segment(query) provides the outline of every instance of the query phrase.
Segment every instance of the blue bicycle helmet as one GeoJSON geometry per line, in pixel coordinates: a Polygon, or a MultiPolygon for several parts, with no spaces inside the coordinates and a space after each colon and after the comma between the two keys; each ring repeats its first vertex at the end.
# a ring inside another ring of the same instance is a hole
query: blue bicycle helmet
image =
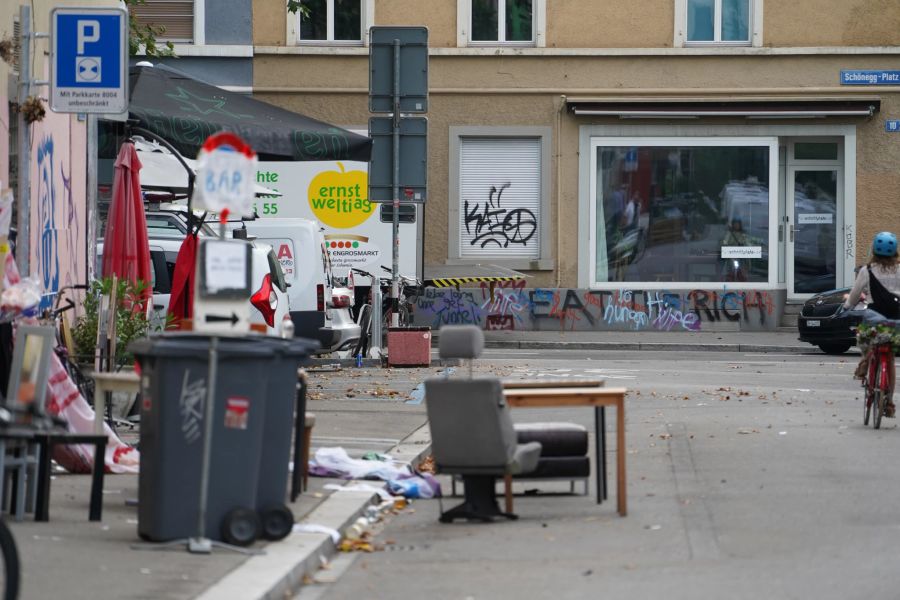
{"type": "Polygon", "coordinates": [[[897,250],[898,244],[896,234],[886,231],[876,234],[873,240],[872,250],[874,255],[886,257],[893,257],[897,255],[897,250]]]}

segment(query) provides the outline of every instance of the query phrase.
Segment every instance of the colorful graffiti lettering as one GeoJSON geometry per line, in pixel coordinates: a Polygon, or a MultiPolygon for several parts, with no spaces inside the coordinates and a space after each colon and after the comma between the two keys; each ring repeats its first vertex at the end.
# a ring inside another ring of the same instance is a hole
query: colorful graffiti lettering
{"type": "Polygon", "coordinates": [[[512,282],[490,289],[485,283],[481,288],[480,301],[475,290],[440,290],[431,288],[417,301],[417,320],[429,320],[434,328],[447,324],[467,323],[479,325],[488,330],[540,330],[551,329],[587,331],[699,331],[703,323],[734,322],[744,329],[764,330],[773,328],[777,323],[773,316],[783,301],[783,293],[751,290],[712,290],[706,289],[680,290],[593,290],[563,288],[545,289],[526,289],[523,282],[512,282]]]}

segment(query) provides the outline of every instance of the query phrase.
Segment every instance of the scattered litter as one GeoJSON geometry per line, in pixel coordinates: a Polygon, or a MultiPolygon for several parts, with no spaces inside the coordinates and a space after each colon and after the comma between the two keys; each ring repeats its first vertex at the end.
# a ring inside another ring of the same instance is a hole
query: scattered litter
{"type": "Polygon", "coordinates": [[[339,543],[341,539],[340,533],[334,529],[323,525],[307,523],[299,523],[294,525],[292,531],[295,533],[321,533],[329,535],[335,544],[339,543]]]}
{"type": "Polygon", "coordinates": [[[787,435],[787,431],[779,431],[779,435],[787,435]]]}
{"type": "Polygon", "coordinates": [[[740,434],[746,434],[759,433],[759,430],[754,428],[742,428],[738,430],[739,435],[740,434]]]}
{"type": "Polygon", "coordinates": [[[655,525],[649,525],[645,526],[645,529],[656,531],[654,530],[661,530],[662,526],[658,524],[653,524],[655,525]]]}
{"type": "Polygon", "coordinates": [[[812,391],[810,389],[800,388],[796,388],[795,391],[804,392],[808,392],[812,391]]]}

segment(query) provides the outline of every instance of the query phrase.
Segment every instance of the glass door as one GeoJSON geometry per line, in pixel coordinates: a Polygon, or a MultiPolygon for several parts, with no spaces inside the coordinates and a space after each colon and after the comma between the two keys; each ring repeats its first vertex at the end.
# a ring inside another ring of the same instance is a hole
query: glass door
{"type": "Polygon", "coordinates": [[[840,169],[831,167],[792,167],[788,174],[787,205],[787,281],[789,298],[801,299],[816,293],[837,288],[838,262],[838,216],[839,196],[842,186],[840,169]]]}

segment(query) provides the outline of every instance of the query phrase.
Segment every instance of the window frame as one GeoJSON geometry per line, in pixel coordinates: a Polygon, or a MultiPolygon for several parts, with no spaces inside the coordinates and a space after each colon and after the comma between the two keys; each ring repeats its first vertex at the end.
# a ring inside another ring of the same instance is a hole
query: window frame
{"type": "MultiPolygon", "coordinates": [[[[742,41],[723,41],[715,39],[711,41],[691,41],[687,39],[688,23],[688,0],[675,0],[675,16],[674,47],[700,48],[707,47],[761,47],[763,39],[763,0],[750,0],[748,32],[749,39],[742,41]]],[[[722,0],[714,0],[715,6],[715,14],[719,17],[714,21],[715,38],[721,38],[721,10],[722,0]]]]}
{"type": "Polygon", "coordinates": [[[589,143],[589,182],[587,238],[588,244],[588,288],[600,290],[617,290],[627,286],[636,289],[691,289],[713,285],[721,285],[726,282],[664,281],[660,282],[638,281],[596,281],[597,211],[596,207],[597,179],[596,167],[599,147],[682,147],[689,146],[700,147],[769,147],[769,225],[768,254],[768,277],[766,282],[728,282],[729,288],[740,289],[772,289],[778,286],[778,262],[780,254],[777,230],[780,212],[779,195],[781,184],[778,178],[779,168],[779,138],[772,136],[738,136],[720,137],[698,136],[668,137],[623,137],[591,136],[589,143]]]}
{"type": "MultiPolygon", "coordinates": [[[[457,0],[457,47],[546,47],[546,0],[533,0],[532,7],[532,28],[533,33],[531,41],[476,41],[471,39],[472,23],[472,0],[457,0]]],[[[502,28],[498,27],[498,38],[506,35],[502,28]]],[[[498,10],[498,26],[500,19],[500,14],[498,10]]],[[[502,4],[504,14],[506,4],[502,4]]]]}
{"type": "Polygon", "coordinates": [[[524,126],[520,127],[512,126],[451,126],[449,130],[450,138],[449,158],[448,249],[446,264],[459,264],[466,265],[475,264],[487,260],[492,264],[518,270],[554,270],[554,261],[551,255],[551,194],[552,164],[552,127],[524,126]],[[540,153],[541,189],[540,212],[538,228],[540,238],[538,258],[462,257],[460,252],[461,202],[460,194],[461,160],[461,147],[463,138],[491,138],[506,139],[525,138],[540,139],[541,149],[540,153]]]}
{"type": "MultiPolygon", "coordinates": [[[[157,41],[164,43],[170,41],[177,46],[201,46],[205,45],[205,8],[206,0],[193,0],[192,29],[192,39],[189,41],[168,38],[164,35],[157,37],[157,41]]],[[[138,53],[143,55],[143,49],[138,53]]]]}
{"type": "Polygon", "coordinates": [[[301,13],[292,14],[288,13],[287,26],[288,26],[287,39],[288,45],[311,46],[367,47],[369,43],[368,28],[374,24],[374,10],[375,0],[360,0],[360,30],[361,40],[334,40],[334,0],[326,0],[326,8],[327,14],[326,18],[327,40],[305,40],[301,38],[301,13]]]}

